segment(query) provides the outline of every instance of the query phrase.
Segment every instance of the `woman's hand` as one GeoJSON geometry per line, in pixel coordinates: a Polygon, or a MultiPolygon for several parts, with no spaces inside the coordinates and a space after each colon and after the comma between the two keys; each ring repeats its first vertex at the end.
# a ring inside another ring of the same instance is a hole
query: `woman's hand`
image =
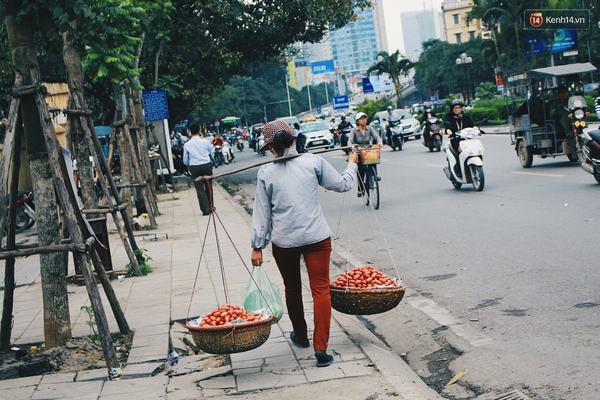
{"type": "Polygon", "coordinates": [[[358,156],[357,152],[351,151],[348,155],[348,162],[351,162],[357,164],[358,162],[358,156]]]}
{"type": "Polygon", "coordinates": [[[263,261],[262,249],[253,249],[251,255],[251,261],[253,266],[258,266],[262,265],[263,261]]]}
{"type": "Polygon", "coordinates": [[[371,147],[374,148],[381,148],[381,144],[377,143],[378,144],[375,144],[371,147]]]}

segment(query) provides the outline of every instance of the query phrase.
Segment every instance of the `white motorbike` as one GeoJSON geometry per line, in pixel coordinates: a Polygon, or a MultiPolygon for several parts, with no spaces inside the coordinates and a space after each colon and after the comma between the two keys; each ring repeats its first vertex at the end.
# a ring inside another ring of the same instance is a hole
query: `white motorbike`
{"type": "Polygon", "coordinates": [[[222,154],[224,158],[225,164],[228,164],[233,161],[232,160],[231,153],[231,149],[229,143],[226,141],[224,141],[222,148],[222,154]]]}
{"type": "Polygon", "coordinates": [[[259,155],[264,156],[266,155],[266,152],[261,150],[264,145],[264,135],[261,131],[261,133],[257,140],[258,142],[257,147],[257,151],[259,155]]]}
{"type": "Polygon", "coordinates": [[[475,137],[480,136],[480,129],[476,128],[466,128],[461,131],[455,133],[455,136],[461,138],[459,146],[460,151],[457,155],[449,142],[444,143],[444,148],[448,165],[444,169],[446,176],[452,183],[455,189],[460,189],[462,185],[471,183],[476,191],[482,191],[485,184],[485,180],[483,168],[483,157],[484,147],[480,140],[475,137]],[[457,158],[460,164],[457,167],[457,158]]]}

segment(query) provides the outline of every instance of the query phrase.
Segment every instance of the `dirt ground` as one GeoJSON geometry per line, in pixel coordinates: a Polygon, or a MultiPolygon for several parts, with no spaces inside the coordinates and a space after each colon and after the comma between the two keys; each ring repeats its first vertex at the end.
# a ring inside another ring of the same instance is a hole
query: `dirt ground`
{"type": "MultiPolygon", "coordinates": [[[[29,376],[44,373],[57,373],[74,372],[93,369],[106,368],[101,342],[86,336],[69,340],[65,345],[46,350],[42,344],[21,346],[14,346],[12,350],[6,350],[0,351],[0,379],[11,379],[21,376],[29,376]]],[[[126,335],[114,334],[113,341],[119,362],[125,364],[130,350],[133,334],[126,335]]]]}

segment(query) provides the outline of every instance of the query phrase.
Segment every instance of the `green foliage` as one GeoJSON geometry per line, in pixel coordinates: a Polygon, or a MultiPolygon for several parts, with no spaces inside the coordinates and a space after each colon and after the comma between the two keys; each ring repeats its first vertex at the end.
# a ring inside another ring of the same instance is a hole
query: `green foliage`
{"type": "Polygon", "coordinates": [[[414,65],[411,61],[405,58],[397,51],[391,54],[385,51],[381,51],[377,55],[378,62],[369,68],[366,73],[367,76],[374,72],[375,72],[379,75],[387,73],[394,84],[396,93],[398,96],[398,101],[397,108],[404,108],[404,102],[401,94],[401,88],[399,80],[400,76],[408,76],[414,65]]]}
{"type": "MultiPolygon", "coordinates": [[[[147,249],[135,249],[134,253],[137,259],[140,270],[143,275],[146,275],[152,271],[151,267],[146,263],[152,259],[147,253],[147,249]]],[[[127,276],[134,276],[133,269],[131,263],[126,264],[127,272],[127,276]]]]}
{"type": "Polygon", "coordinates": [[[90,339],[94,340],[98,340],[99,336],[97,330],[97,325],[95,319],[95,317],[92,306],[81,306],[80,309],[86,313],[88,317],[88,321],[86,321],[86,326],[87,324],[90,328],[90,336],[89,334],[90,339]]]}
{"type": "Polygon", "coordinates": [[[378,112],[385,110],[389,106],[394,106],[391,101],[387,98],[383,97],[383,98],[376,100],[365,100],[357,106],[357,112],[363,112],[367,115],[369,120],[378,112]]]}
{"type": "Polygon", "coordinates": [[[487,100],[495,98],[497,94],[497,88],[495,84],[491,82],[483,82],[476,88],[475,92],[478,98],[480,99],[487,100]]]}

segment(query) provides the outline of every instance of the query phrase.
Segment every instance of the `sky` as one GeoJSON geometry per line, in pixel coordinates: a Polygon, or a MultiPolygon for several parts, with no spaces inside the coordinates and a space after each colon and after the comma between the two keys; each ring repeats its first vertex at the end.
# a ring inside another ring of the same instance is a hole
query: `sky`
{"type": "Polygon", "coordinates": [[[378,0],[382,1],[384,11],[388,43],[389,53],[393,53],[397,50],[404,54],[403,37],[400,26],[400,13],[414,11],[419,11],[425,9],[432,9],[441,10],[441,5],[444,0],[378,0]]]}

